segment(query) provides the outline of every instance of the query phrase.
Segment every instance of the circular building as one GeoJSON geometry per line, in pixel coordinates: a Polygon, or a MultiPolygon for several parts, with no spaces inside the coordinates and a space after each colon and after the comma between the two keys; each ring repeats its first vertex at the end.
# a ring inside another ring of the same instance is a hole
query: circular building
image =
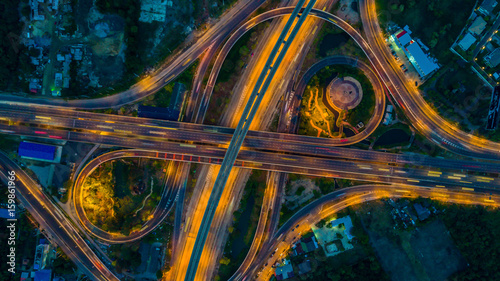
{"type": "Polygon", "coordinates": [[[349,110],[355,108],[361,102],[363,95],[362,87],[358,81],[352,77],[348,77],[336,78],[331,81],[327,88],[326,96],[328,101],[332,107],[339,111],[345,110],[349,110]]]}

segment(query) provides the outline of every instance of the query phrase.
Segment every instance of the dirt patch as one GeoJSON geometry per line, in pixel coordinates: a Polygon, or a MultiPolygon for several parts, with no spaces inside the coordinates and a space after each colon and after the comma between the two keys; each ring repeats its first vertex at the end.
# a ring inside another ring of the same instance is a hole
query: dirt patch
{"type": "Polygon", "coordinates": [[[120,33],[113,36],[108,37],[95,41],[91,46],[92,49],[95,55],[100,56],[115,56],[119,54],[123,41],[123,33],[120,33]]]}
{"type": "Polygon", "coordinates": [[[317,187],[311,179],[301,179],[291,182],[289,189],[286,193],[285,199],[290,209],[294,209],[314,197],[313,191],[315,190],[319,192],[319,188],[317,187]]]}
{"type": "Polygon", "coordinates": [[[430,280],[432,281],[445,280],[452,274],[466,267],[466,262],[455,245],[454,245],[446,227],[440,220],[435,220],[419,229],[419,231],[414,231],[410,240],[411,247],[425,269],[430,280]]]}
{"type": "Polygon", "coordinates": [[[353,25],[358,24],[360,21],[360,17],[359,17],[357,1],[355,0],[339,0],[340,3],[337,4],[339,7],[337,11],[335,11],[335,14],[347,22],[353,25]]]}
{"type": "Polygon", "coordinates": [[[391,280],[400,281],[426,280],[431,281],[445,280],[452,274],[465,267],[465,261],[451,239],[445,226],[440,220],[434,220],[420,227],[412,228],[408,230],[400,230],[395,228],[396,224],[391,216],[391,207],[383,201],[377,201],[362,205],[358,213],[362,221],[363,225],[370,237],[370,243],[375,250],[385,271],[391,276],[391,280]]]}

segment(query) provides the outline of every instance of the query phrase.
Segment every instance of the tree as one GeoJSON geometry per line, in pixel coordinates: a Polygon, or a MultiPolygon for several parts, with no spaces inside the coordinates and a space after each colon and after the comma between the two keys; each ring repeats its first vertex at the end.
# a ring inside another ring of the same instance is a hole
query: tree
{"type": "Polygon", "coordinates": [[[317,223],[314,225],[318,228],[320,228],[324,227],[325,223],[326,225],[326,221],[327,220],[323,219],[321,220],[317,223]]]}
{"type": "Polygon", "coordinates": [[[220,261],[220,264],[227,265],[225,266],[229,265],[231,261],[228,257],[224,256],[220,261]]]}

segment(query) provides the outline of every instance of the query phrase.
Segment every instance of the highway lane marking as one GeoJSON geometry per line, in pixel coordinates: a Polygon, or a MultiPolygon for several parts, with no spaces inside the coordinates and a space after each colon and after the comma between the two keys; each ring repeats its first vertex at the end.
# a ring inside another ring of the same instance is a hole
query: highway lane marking
{"type": "Polygon", "coordinates": [[[462,183],[472,184],[472,182],[466,181],[459,181],[462,183]]]}
{"type": "Polygon", "coordinates": [[[418,184],[419,180],[407,179],[407,181],[412,182],[417,182],[418,184]]]}
{"type": "Polygon", "coordinates": [[[435,171],[428,171],[429,174],[434,174],[441,175],[442,173],[443,172],[435,171]]]}
{"type": "Polygon", "coordinates": [[[491,180],[489,181],[494,180],[494,178],[488,177],[478,176],[479,179],[489,180],[491,180]]]}
{"type": "Polygon", "coordinates": [[[448,176],[449,179],[461,180],[461,178],[460,177],[452,176],[448,176]]]}
{"type": "Polygon", "coordinates": [[[151,134],[166,135],[166,133],[164,132],[150,131],[148,132],[151,134]]]}
{"type": "Polygon", "coordinates": [[[405,171],[399,170],[395,170],[396,173],[407,173],[405,171]]]}
{"type": "MultiPolygon", "coordinates": [[[[313,30],[312,34],[313,36],[316,32],[318,26],[315,26],[314,30],[313,30]]],[[[326,7],[325,6],[325,8],[326,8],[326,7]]]]}
{"type": "Polygon", "coordinates": [[[469,191],[474,191],[474,188],[472,188],[462,187],[462,190],[469,191]]]}
{"type": "Polygon", "coordinates": [[[397,189],[394,191],[399,192],[405,193],[409,193],[411,192],[407,190],[403,190],[397,189]]]}
{"type": "Polygon", "coordinates": [[[454,176],[459,177],[466,177],[466,175],[460,174],[453,174],[454,176]]]}
{"type": "Polygon", "coordinates": [[[442,175],[438,174],[429,173],[428,176],[433,177],[439,177],[442,175]]]}
{"type": "Polygon", "coordinates": [[[191,58],[190,58],[181,65],[184,66],[191,61],[191,58]]]}
{"type": "Polygon", "coordinates": [[[97,125],[98,128],[113,129],[112,127],[108,126],[101,125],[97,125]]]}
{"type": "Polygon", "coordinates": [[[380,172],[381,171],[389,172],[390,170],[386,168],[379,168],[380,172]]]}
{"type": "Polygon", "coordinates": [[[166,82],[170,81],[174,76],[175,78],[175,75],[172,75],[166,79],[165,78],[165,82],[166,82]]]}
{"type": "Polygon", "coordinates": [[[175,128],[163,127],[151,125],[147,125],[139,124],[139,126],[143,127],[154,128],[161,129],[174,130],[178,130],[175,128]]]}
{"type": "Polygon", "coordinates": [[[112,121],[105,120],[105,123],[114,123],[116,122],[112,121]]]}
{"type": "Polygon", "coordinates": [[[488,183],[492,180],[477,179],[475,180],[479,182],[484,182],[488,183]]]}
{"type": "Polygon", "coordinates": [[[441,185],[436,185],[436,187],[441,188],[445,188],[445,186],[441,185]]]}

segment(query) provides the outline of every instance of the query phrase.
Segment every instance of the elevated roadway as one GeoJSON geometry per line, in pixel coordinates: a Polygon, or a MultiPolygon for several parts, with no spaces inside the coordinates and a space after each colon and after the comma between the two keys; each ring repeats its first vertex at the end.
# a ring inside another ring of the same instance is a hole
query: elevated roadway
{"type": "MultiPolygon", "coordinates": [[[[311,15],[316,16],[336,25],[349,34],[365,53],[375,68],[378,75],[386,85],[399,103],[403,108],[417,129],[437,144],[458,153],[470,156],[496,160],[500,159],[500,144],[489,141],[458,131],[451,125],[438,116],[425,102],[419,94],[410,94],[404,92],[407,87],[411,87],[400,80],[402,74],[395,72],[387,65],[391,58],[387,60],[384,56],[384,49],[380,29],[378,25],[373,2],[369,5],[364,5],[364,0],[361,3],[361,11],[362,19],[367,27],[368,40],[376,47],[378,52],[373,51],[371,46],[365,41],[357,31],[341,19],[335,16],[323,11],[312,9],[311,15]],[[404,105],[404,103],[411,105],[410,107],[404,105]],[[428,124],[423,125],[422,120],[428,124]],[[440,127],[446,127],[446,130],[440,127]],[[404,100],[400,99],[404,96],[404,100]]],[[[281,8],[280,12],[286,14],[290,14],[290,8],[281,8]]],[[[29,100],[14,98],[12,99],[3,99],[21,102],[29,102],[29,100]]]]}
{"type": "MultiPolygon", "coordinates": [[[[264,164],[273,165],[285,165],[305,170],[314,169],[328,171],[331,177],[339,177],[352,178],[352,174],[358,177],[367,177],[367,180],[375,181],[386,180],[390,178],[423,181],[427,181],[438,184],[453,184],[468,187],[475,187],[494,188],[498,180],[498,169],[493,176],[479,174],[475,175],[459,171],[457,165],[442,172],[437,169],[430,169],[430,167],[438,167],[443,159],[436,158],[430,158],[426,169],[419,169],[387,165],[387,162],[374,161],[362,163],[358,163],[335,157],[325,157],[328,151],[320,155],[323,157],[295,154],[285,154],[274,152],[247,150],[241,150],[237,159],[242,161],[243,166],[248,168],[259,167],[264,164]]],[[[132,147],[165,152],[175,155],[183,155],[191,157],[179,160],[190,161],[197,161],[197,157],[214,158],[214,164],[218,164],[215,159],[225,157],[226,149],[221,147],[173,142],[167,140],[127,138],[108,135],[99,135],[83,132],[68,132],[56,129],[44,129],[45,134],[40,134],[40,129],[31,127],[18,126],[13,128],[20,134],[28,136],[45,137],[55,137],[66,140],[95,143],[125,147],[132,147]]],[[[475,162],[464,161],[460,162],[464,167],[468,166],[481,168],[481,166],[493,168],[498,164],[487,163],[477,164],[475,162]]],[[[8,125],[0,125],[0,130],[10,129],[8,125]]],[[[453,165],[453,161],[449,163],[445,160],[442,165],[453,165]]]]}
{"type": "MultiPolygon", "coordinates": [[[[81,203],[82,193],[82,184],[87,176],[101,164],[108,161],[124,158],[144,158],[170,160],[174,160],[182,162],[191,162],[220,165],[224,156],[199,157],[181,154],[172,154],[154,151],[132,149],[130,150],[118,150],[98,156],[89,162],[78,176],[75,185],[74,197],[77,215],[83,227],[95,237],[109,243],[123,243],[136,241],[154,229],[163,219],[162,215],[158,215],[167,201],[172,202],[172,196],[163,196],[152,220],[139,231],[135,232],[128,236],[110,234],[91,224],[86,215],[81,203]]],[[[321,169],[299,167],[288,164],[259,164],[245,161],[237,160],[234,166],[288,173],[299,173],[327,177],[339,177],[360,180],[399,184],[432,188],[437,192],[447,189],[484,192],[500,190],[500,180],[486,177],[477,177],[477,180],[483,181],[467,187],[455,180],[441,186],[440,180],[434,181],[435,177],[455,177],[462,176],[455,173],[436,174],[425,171],[421,172],[422,176],[429,175],[426,181],[415,175],[404,175],[400,178],[387,176],[383,176],[383,172],[379,175],[363,174],[364,169],[359,173],[341,167],[341,171],[335,171],[336,174],[332,174],[333,171],[327,168],[321,169]],[[417,177],[421,180],[413,180],[417,177]],[[478,186],[481,182],[484,186],[478,186]]],[[[279,177],[268,182],[263,201],[263,209],[257,232],[262,234],[253,238],[259,247],[261,241],[267,241],[267,232],[277,223],[276,219],[266,224],[267,216],[270,210],[276,211],[276,207],[279,206],[278,200],[279,188],[282,188],[284,178],[279,177]]],[[[179,181],[189,171],[185,170],[180,174],[175,175],[174,189],[178,189],[183,182],[179,181]]],[[[410,174],[409,170],[400,170],[394,169],[395,172],[400,171],[410,174]]],[[[249,265],[247,261],[239,272],[249,265]]],[[[304,166],[308,166],[307,162],[304,166]]]]}
{"type": "MultiPolygon", "coordinates": [[[[87,142],[105,143],[105,139],[112,137],[117,140],[112,143],[123,147],[144,148],[151,148],[152,143],[148,144],[149,141],[162,141],[166,139],[170,141],[189,142],[196,145],[202,144],[216,146],[228,144],[234,129],[221,127],[139,118],[122,118],[126,122],[133,120],[145,123],[119,123],[120,118],[111,118],[104,123],[98,119],[100,115],[78,114],[76,118],[56,117],[46,113],[39,115],[33,107],[23,107],[16,109],[4,109],[0,104],[0,125],[5,133],[24,134],[41,137],[87,142]],[[28,128],[18,125],[23,122],[39,126],[28,128]],[[77,131],[67,131],[51,128],[70,128],[77,131]],[[142,139],[143,143],[137,147],[136,143],[142,139]]],[[[500,169],[500,163],[484,161],[470,161],[443,159],[415,154],[397,154],[328,146],[331,139],[258,131],[250,131],[244,142],[244,149],[251,150],[271,151],[288,154],[314,155],[318,157],[356,160],[369,162],[390,163],[397,165],[412,165],[461,170],[497,173],[500,169]]]]}
{"type": "Polygon", "coordinates": [[[307,6],[300,16],[298,16],[299,11],[306,0],[299,0],[297,6],[293,11],[268,59],[256,84],[233,135],[226,154],[220,168],[198,232],[187,270],[185,280],[189,281],[194,280],[204,245],[218,205],[231,170],[244,139],[262,99],[284,56],[295,36],[315,2],[315,0],[310,0],[307,6]],[[297,16],[298,19],[290,34],[288,34],[297,16]]]}

